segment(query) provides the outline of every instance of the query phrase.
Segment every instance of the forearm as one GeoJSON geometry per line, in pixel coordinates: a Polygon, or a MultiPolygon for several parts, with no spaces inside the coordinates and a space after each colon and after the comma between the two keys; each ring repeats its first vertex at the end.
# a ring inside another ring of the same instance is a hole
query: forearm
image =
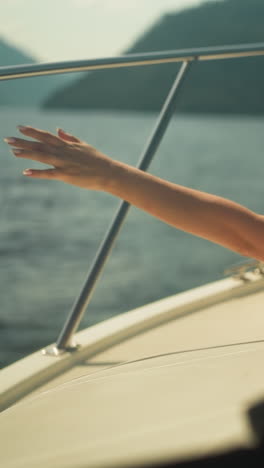
{"type": "Polygon", "coordinates": [[[252,256],[252,243],[254,243],[254,225],[257,219],[257,215],[245,207],[224,198],[189,188],[171,183],[122,163],[117,162],[115,165],[108,192],[125,200],[137,207],[167,223],[177,228],[207,239],[247,256],[252,256]]]}
{"type": "Polygon", "coordinates": [[[264,261],[264,249],[263,245],[264,231],[264,216],[253,212],[243,206],[224,198],[168,182],[120,162],[115,161],[79,139],[60,130],[58,137],[48,132],[33,128],[19,126],[20,132],[38,141],[30,141],[12,137],[4,140],[9,144],[15,147],[13,151],[16,156],[31,159],[53,167],[46,169],[30,169],[23,172],[26,176],[34,178],[44,178],[62,181],[82,188],[106,191],[122,199],[177,228],[207,239],[244,255],[264,261]]]}

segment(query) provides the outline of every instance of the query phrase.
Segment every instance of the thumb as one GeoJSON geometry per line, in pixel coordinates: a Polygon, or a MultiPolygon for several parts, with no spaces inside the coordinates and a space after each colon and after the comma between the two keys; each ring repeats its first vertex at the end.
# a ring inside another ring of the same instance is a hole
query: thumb
{"type": "Polygon", "coordinates": [[[80,143],[81,141],[76,137],[70,134],[65,132],[65,131],[60,128],[57,128],[57,130],[58,136],[64,140],[72,142],[75,142],[80,143]]]}

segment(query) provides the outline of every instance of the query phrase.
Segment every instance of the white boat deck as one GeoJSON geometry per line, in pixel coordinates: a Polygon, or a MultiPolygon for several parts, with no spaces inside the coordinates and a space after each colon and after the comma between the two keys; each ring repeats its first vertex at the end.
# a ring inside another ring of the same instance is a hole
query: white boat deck
{"type": "MultiPolygon", "coordinates": [[[[256,401],[264,397],[264,381],[262,375],[262,364],[264,357],[264,279],[240,286],[233,280],[223,280],[235,283],[220,297],[201,308],[195,300],[192,308],[177,309],[176,305],[163,324],[121,339],[107,349],[79,360],[75,358],[67,370],[31,392],[0,416],[1,460],[6,468],[35,467],[109,467],[142,466],[144,462],[151,462],[173,458],[180,459],[228,449],[241,445],[251,445],[254,441],[246,415],[247,408],[256,401]]],[[[79,334],[79,339],[87,335],[87,330],[79,334]]],[[[43,356],[42,359],[57,359],[43,356]]]]}
{"type": "Polygon", "coordinates": [[[90,374],[101,372],[106,369],[126,363],[131,365],[134,361],[143,360],[169,355],[177,357],[177,355],[186,356],[197,351],[206,352],[212,354],[214,349],[218,353],[221,348],[225,347],[225,352],[232,353],[234,345],[260,341],[264,341],[264,291],[245,296],[242,302],[240,297],[216,305],[210,306],[205,309],[181,316],[164,324],[128,339],[80,363],[76,363],[70,370],[37,389],[34,394],[49,389],[69,380],[90,374]]]}

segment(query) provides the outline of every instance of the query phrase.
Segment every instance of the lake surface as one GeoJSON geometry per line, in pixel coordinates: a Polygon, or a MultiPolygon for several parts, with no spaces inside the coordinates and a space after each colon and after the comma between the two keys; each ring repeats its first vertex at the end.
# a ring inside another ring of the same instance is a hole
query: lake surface
{"type": "MultiPolygon", "coordinates": [[[[0,233],[0,296],[1,300],[0,319],[0,364],[4,366],[56,340],[75,298],[79,293],[97,249],[119,203],[118,199],[106,194],[82,190],[59,182],[30,180],[22,175],[22,169],[41,165],[13,157],[2,137],[19,135],[15,125],[31,125],[54,132],[59,126],[116,158],[135,166],[156,119],[157,114],[96,112],[56,112],[1,107],[0,111],[1,135],[0,148],[1,152],[0,195],[1,216],[0,233]]],[[[82,323],[82,328],[154,300],[222,278],[224,269],[244,259],[227,249],[173,228],[132,207],[82,323]]],[[[172,120],[149,171],[176,183],[230,198],[258,212],[263,214],[263,177],[264,119],[250,117],[200,116],[180,115],[172,120]]]]}

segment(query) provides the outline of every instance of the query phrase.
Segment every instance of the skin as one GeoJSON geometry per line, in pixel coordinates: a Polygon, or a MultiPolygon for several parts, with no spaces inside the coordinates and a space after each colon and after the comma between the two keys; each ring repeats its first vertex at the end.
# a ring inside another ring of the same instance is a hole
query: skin
{"type": "Polygon", "coordinates": [[[12,152],[16,156],[44,163],[51,167],[42,170],[28,169],[22,173],[28,177],[39,179],[48,179],[57,180],[86,189],[103,191],[123,199],[174,227],[204,238],[228,248],[242,255],[264,261],[264,249],[263,245],[264,231],[264,217],[233,201],[207,193],[172,183],[113,159],[72,135],[58,128],[57,135],[42,130],[27,126],[18,126],[19,131],[24,135],[35,140],[11,137],[4,139],[12,148],[12,152]]]}

